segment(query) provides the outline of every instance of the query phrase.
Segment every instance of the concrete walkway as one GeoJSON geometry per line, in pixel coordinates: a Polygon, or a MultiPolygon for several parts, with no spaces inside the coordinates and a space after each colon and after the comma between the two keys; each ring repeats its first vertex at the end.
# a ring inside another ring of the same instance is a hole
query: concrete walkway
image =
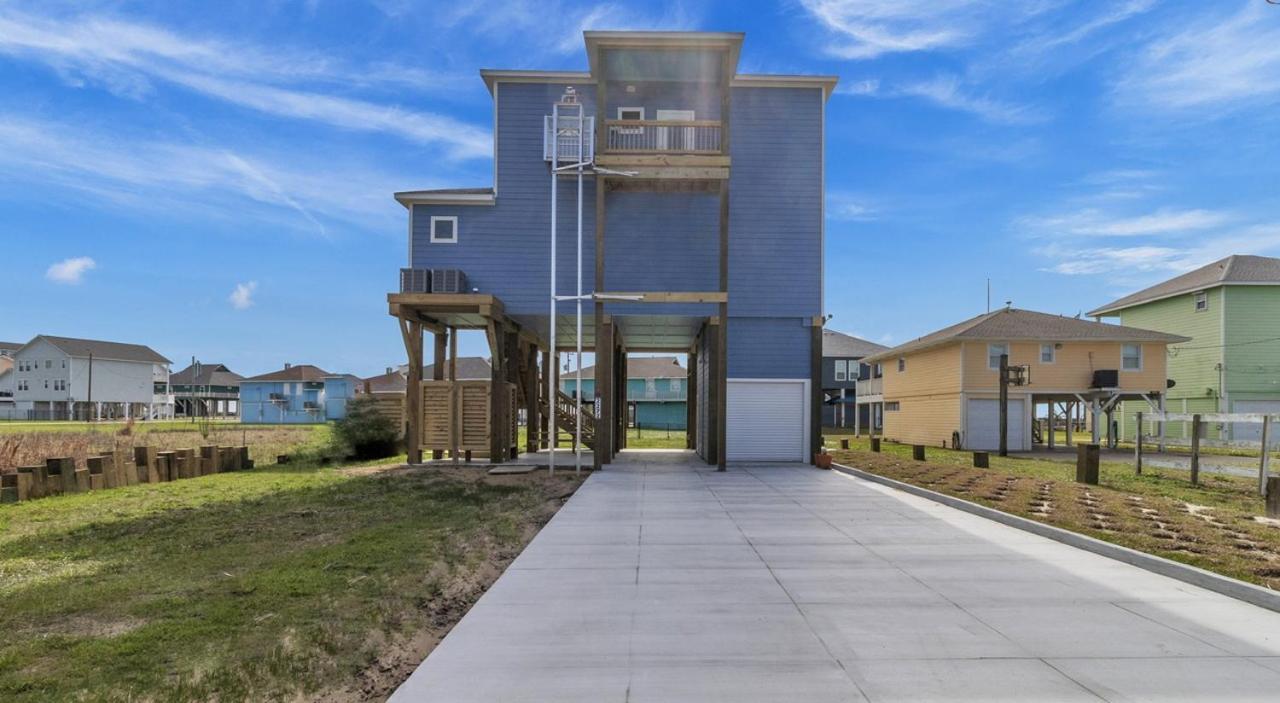
{"type": "Polygon", "coordinates": [[[593,475],[391,699],[405,701],[806,701],[1280,701],[1280,615],[909,495],[839,474],[800,466],[737,466],[716,474],[682,454],[626,452],[606,471],[593,475]]]}

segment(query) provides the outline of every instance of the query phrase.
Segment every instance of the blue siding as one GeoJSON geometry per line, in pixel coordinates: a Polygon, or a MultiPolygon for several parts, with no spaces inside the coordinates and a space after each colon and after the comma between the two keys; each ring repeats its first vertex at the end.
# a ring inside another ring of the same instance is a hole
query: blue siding
{"type": "Polygon", "coordinates": [[[323,403],[324,392],[318,388],[299,388],[300,382],[288,382],[288,390],[285,382],[253,381],[242,381],[240,387],[241,421],[245,423],[290,424],[314,424],[326,421],[323,403]],[[318,411],[310,411],[306,409],[306,403],[316,403],[321,405],[318,411]],[[274,401],[270,398],[272,393],[285,395],[284,401],[274,401]]]}
{"type": "Polygon", "coordinates": [[[645,118],[650,120],[657,119],[657,110],[694,110],[696,120],[716,120],[720,118],[720,101],[721,93],[718,85],[705,83],[654,81],[637,82],[611,81],[608,85],[607,107],[605,119],[617,119],[618,107],[644,107],[645,118]],[[633,92],[625,92],[628,85],[635,87],[633,92]]]}
{"type": "Polygon", "coordinates": [[[325,416],[327,420],[336,420],[344,418],[346,414],[346,403],[355,394],[350,379],[337,377],[324,379],[324,394],[325,416]]]}
{"type": "MultiPolygon", "coordinates": [[[[500,83],[497,88],[497,198],[494,206],[415,206],[413,221],[413,266],[427,268],[458,268],[465,272],[472,288],[501,297],[509,314],[545,314],[549,282],[550,178],[547,164],[542,158],[542,122],[564,90],[563,84],[500,83]],[[455,244],[433,244],[429,242],[429,217],[433,215],[458,215],[459,242],[455,244]]],[[[576,179],[561,179],[558,194],[558,289],[566,295],[576,288],[576,179]]],[[[584,187],[584,292],[592,292],[594,279],[594,180],[587,177],[584,187]]],[[[593,85],[581,85],[576,88],[589,116],[595,113],[593,85]]]]}
{"type": "Polygon", "coordinates": [[[815,316],[821,314],[822,232],[821,134],[823,106],[821,89],[764,88],[734,88],[732,93],[730,209],[730,316],[815,316]]]}
{"type": "Polygon", "coordinates": [[[754,378],[811,379],[810,347],[812,330],[807,318],[768,318],[730,317],[728,323],[728,378],[754,378]]]}

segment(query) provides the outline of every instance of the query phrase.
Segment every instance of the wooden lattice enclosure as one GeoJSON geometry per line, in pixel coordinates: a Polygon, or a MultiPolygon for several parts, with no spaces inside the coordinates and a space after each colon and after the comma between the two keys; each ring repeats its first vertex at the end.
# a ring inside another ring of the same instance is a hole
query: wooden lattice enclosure
{"type": "MultiPolygon", "coordinates": [[[[422,393],[423,425],[421,446],[423,450],[448,451],[456,447],[458,451],[487,456],[490,449],[490,416],[491,382],[483,380],[433,381],[421,382],[422,393]],[[459,418],[455,426],[454,418],[459,418]]],[[[517,419],[512,411],[510,423],[502,427],[507,436],[503,446],[515,446],[517,438],[517,419]]],[[[514,407],[517,390],[516,385],[507,383],[510,404],[514,407]]]]}

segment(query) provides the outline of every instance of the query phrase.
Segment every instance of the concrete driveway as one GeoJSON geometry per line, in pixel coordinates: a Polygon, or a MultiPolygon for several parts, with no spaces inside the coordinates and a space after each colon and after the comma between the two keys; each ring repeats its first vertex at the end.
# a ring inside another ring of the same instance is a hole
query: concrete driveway
{"type": "Polygon", "coordinates": [[[1280,699],[1280,615],[878,485],[804,466],[741,465],[716,474],[687,454],[628,451],[604,472],[593,475],[391,699],[405,701],[806,701],[1274,701],[1280,699]]]}

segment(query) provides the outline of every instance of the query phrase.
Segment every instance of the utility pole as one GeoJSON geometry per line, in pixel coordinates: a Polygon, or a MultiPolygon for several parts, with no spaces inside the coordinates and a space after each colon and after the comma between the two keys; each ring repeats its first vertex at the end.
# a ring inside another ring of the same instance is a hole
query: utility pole
{"type": "Polygon", "coordinates": [[[999,374],[999,456],[1008,457],[1008,388],[1010,380],[1009,365],[1009,357],[1006,353],[1000,355],[999,374]]]}

